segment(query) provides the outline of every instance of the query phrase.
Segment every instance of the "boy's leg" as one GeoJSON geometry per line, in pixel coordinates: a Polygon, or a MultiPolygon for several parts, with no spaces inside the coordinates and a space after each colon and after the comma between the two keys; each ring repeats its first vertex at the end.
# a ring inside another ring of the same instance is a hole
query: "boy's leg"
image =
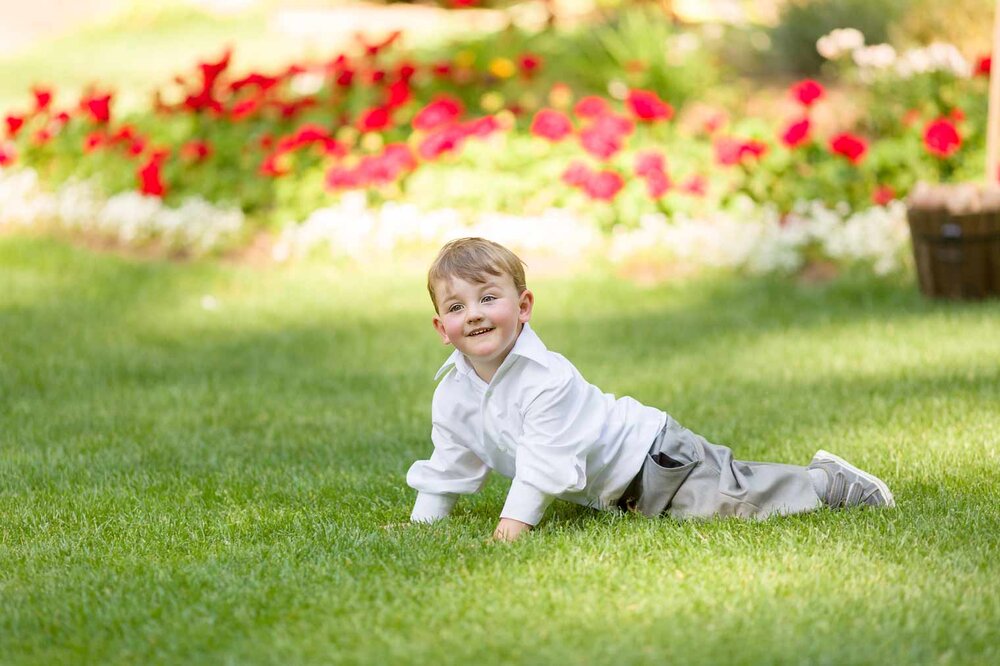
{"type": "Polygon", "coordinates": [[[725,516],[763,518],[771,515],[801,513],[819,508],[823,503],[815,488],[808,467],[774,463],[747,462],[735,460],[729,447],[710,443],[704,438],[684,428],[668,416],[666,426],[654,442],[640,472],[641,480],[641,493],[635,508],[650,517],[663,512],[678,518],[725,516]]]}

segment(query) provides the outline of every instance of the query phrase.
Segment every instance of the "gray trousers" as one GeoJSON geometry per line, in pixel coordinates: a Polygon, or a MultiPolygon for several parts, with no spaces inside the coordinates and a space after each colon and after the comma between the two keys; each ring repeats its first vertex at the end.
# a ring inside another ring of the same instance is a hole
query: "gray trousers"
{"type": "Polygon", "coordinates": [[[639,472],[618,502],[620,509],[637,511],[649,517],[665,514],[678,518],[705,518],[717,516],[736,516],[744,518],[756,518],[804,512],[819,508],[823,504],[816,492],[806,467],[785,464],[736,461],[728,447],[717,445],[683,427],[668,415],[666,424],[654,441],[639,472]]]}

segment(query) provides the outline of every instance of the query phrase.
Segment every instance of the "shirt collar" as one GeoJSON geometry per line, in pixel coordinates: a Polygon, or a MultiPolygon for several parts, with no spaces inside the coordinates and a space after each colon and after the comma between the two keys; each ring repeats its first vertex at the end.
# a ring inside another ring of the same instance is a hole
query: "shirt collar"
{"type": "MultiPolygon", "coordinates": [[[[522,356],[538,363],[547,368],[549,364],[547,355],[548,351],[545,345],[531,327],[529,323],[525,322],[519,335],[509,355],[522,356]]],[[[454,365],[459,375],[465,376],[474,370],[466,357],[456,348],[437,372],[434,378],[436,381],[454,365]]]]}

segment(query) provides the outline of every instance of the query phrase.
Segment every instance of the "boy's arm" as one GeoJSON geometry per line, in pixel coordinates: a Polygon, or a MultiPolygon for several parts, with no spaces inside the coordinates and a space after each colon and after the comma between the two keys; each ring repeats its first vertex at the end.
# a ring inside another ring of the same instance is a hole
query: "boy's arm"
{"type": "Polygon", "coordinates": [[[407,484],[419,492],[409,519],[413,522],[433,522],[449,515],[459,495],[478,492],[484,484],[490,469],[474,452],[457,442],[445,426],[436,422],[432,426],[432,438],[434,449],[429,460],[416,461],[407,472],[407,484]]]}

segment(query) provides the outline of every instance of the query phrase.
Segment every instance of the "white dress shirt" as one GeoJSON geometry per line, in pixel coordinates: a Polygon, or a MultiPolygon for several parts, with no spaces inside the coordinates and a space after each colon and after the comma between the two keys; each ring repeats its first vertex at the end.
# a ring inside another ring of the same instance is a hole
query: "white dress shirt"
{"type": "Polygon", "coordinates": [[[553,497],[603,510],[611,508],[639,470],[651,444],[665,423],[666,414],[626,396],[618,399],[587,382],[565,357],[549,350],[526,322],[510,352],[487,385],[476,373],[464,355],[456,348],[434,378],[446,374],[433,395],[431,436],[434,448],[429,460],[416,461],[407,472],[407,484],[419,492],[411,516],[411,521],[432,521],[448,516],[459,495],[480,491],[491,469],[513,480],[501,516],[537,525],[553,497]]]}

